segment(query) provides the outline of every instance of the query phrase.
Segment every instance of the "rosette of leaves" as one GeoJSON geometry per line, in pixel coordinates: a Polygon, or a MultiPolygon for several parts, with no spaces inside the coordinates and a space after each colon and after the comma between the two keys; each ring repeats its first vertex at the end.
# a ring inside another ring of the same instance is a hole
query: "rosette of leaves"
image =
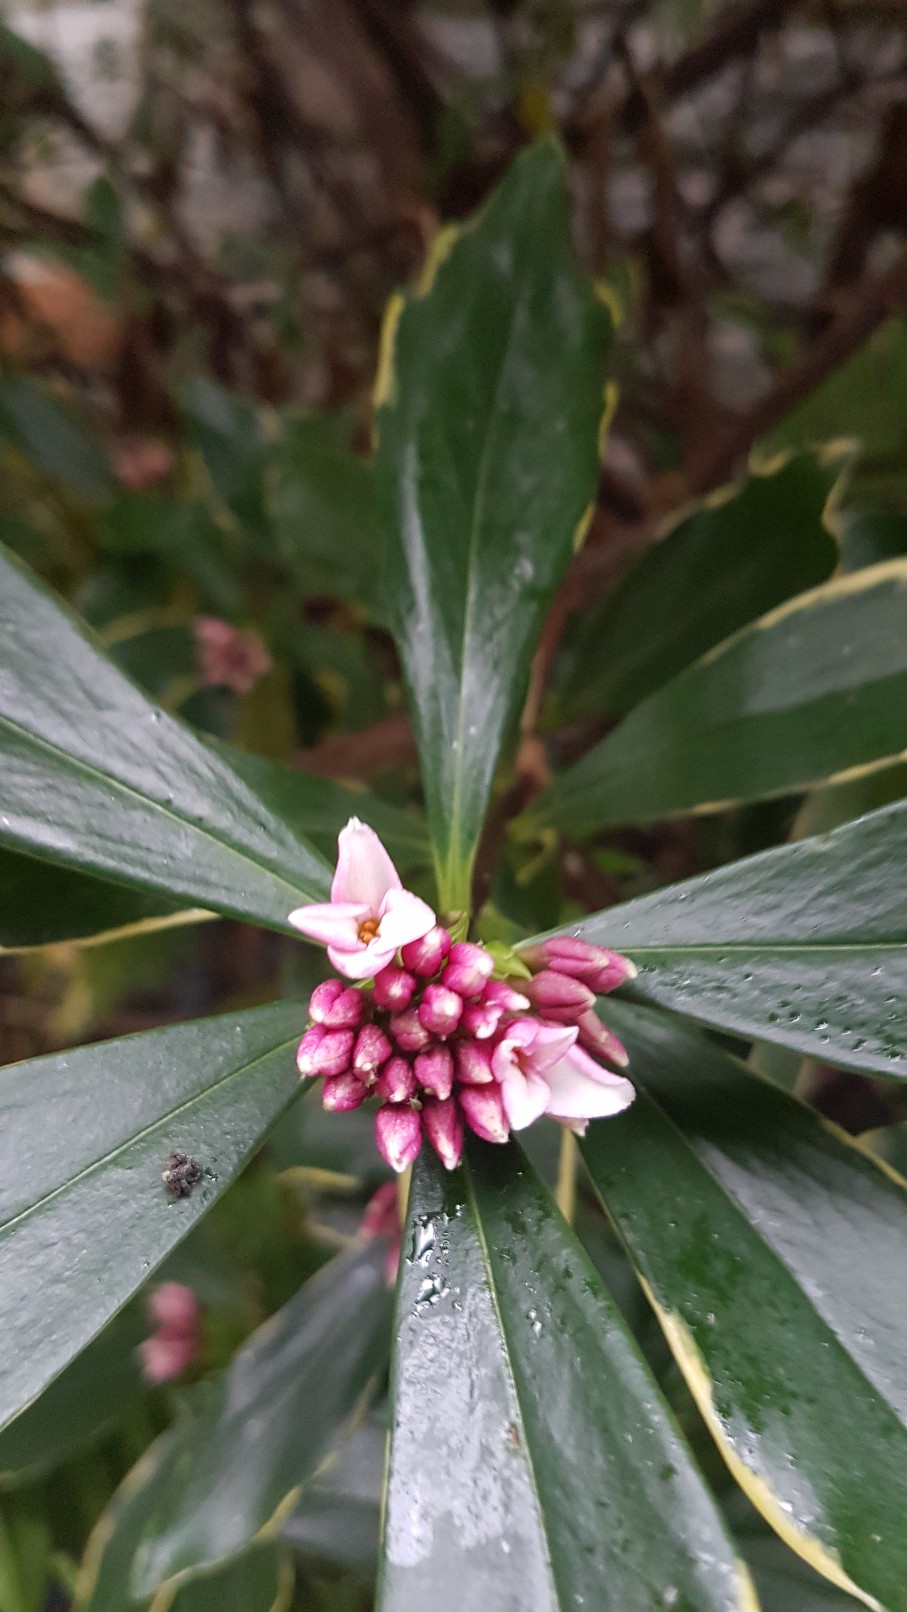
{"type": "MultiPolygon", "coordinates": [[[[724,1466],[773,1533],[829,1585],[829,1603],[907,1609],[907,1296],[903,1181],[745,1060],[756,1042],[893,1082],[907,1076],[907,805],[897,800],[827,833],[771,848],[568,925],[631,956],[640,974],[608,1013],[629,1050],[637,1100],[624,1116],[592,1124],[581,1148],[589,1175],[677,1368],[725,1465],[692,1448],[625,1312],[520,1146],[470,1143],[462,1167],[448,1177],[423,1155],[413,1173],[394,1321],[387,1319],[381,1251],[355,1250],[309,1281],[148,1453],[101,1524],[77,1588],[81,1608],[218,1604],[287,1605],[285,1542],[363,1516],[333,1472],[390,1342],[391,1415],[377,1590],[381,1611],[755,1609],[758,1593],[716,1497],[724,1466]]],[[[376,483],[386,546],[386,614],[396,639],[419,749],[440,911],[468,912],[472,871],[500,760],[510,744],[542,624],[595,500],[612,318],[573,262],[563,164],[545,141],[523,154],[479,216],[441,241],[420,285],[390,310],[377,389],[376,483]]],[[[889,560],[839,580],[827,512],[838,469],[819,453],[775,463],[684,518],[630,573],[562,660],[554,699],[615,724],[528,809],[523,836],[591,838],[610,827],[786,795],[888,766],[907,749],[907,564],[889,560]]],[[[67,609],[11,555],[0,559],[0,913],[6,945],[32,945],[204,912],[288,933],[289,910],[328,891],[323,834],[344,821],[350,802],[304,774],[279,775],[204,743],[135,688],[67,609]]],[[[293,1057],[305,1007],[290,999],[10,1066],[0,1076],[4,1168],[0,1174],[0,1412],[19,1441],[139,1288],[216,1202],[299,1092],[293,1057]],[[160,1175],[173,1151],[198,1161],[199,1186],[175,1202],[160,1175]]],[[[357,813],[386,833],[381,804],[357,794],[357,813]]]]}

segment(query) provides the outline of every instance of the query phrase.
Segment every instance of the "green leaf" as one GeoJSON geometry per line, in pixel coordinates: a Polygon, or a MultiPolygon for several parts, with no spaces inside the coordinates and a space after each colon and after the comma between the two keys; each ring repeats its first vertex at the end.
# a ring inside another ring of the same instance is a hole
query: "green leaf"
{"type": "Polygon", "coordinates": [[[95,440],[84,433],[53,398],[24,376],[0,379],[0,433],[7,436],[46,476],[61,483],[73,493],[92,500],[103,500],[113,491],[113,481],[107,457],[95,440]]]}
{"type": "Polygon", "coordinates": [[[425,822],[421,814],[387,803],[362,788],[357,788],[246,752],[219,741],[206,741],[254,791],[257,797],[302,838],[307,838],[333,862],[336,858],[338,833],[351,816],[357,816],[377,832],[401,871],[430,866],[431,852],[425,822]]]}
{"type": "Polygon", "coordinates": [[[367,1582],[374,1580],[377,1563],[381,1498],[383,1487],[387,1439],[386,1416],[375,1413],[341,1445],[334,1461],[304,1487],[300,1501],[281,1528],[281,1537],[302,1554],[346,1568],[367,1582]]]}
{"type": "Polygon", "coordinates": [[[736,803],[796,792],[855,769],[885,765],[907,752],[907,559],[891,561],[836,580],[791,601],[756,622],[645,700],[608,736],[559,778],[530,816],[580,836],[621,822],[648,821],[691,810],[715,811],[736,803]]]}
{"type": "MultiPolygon", "coordinates": [[[[225,1373],[188,1396],[183,1417],[161,1444],[160,1455],[123,1488],[136,1502],[127,1513],[133,1521],[141,1511],[140,1525],[128,1529],[128,1560],[122,1540],[116,1550],[120,1584],[135,1602],[196,1579],[247,1550],[255,1539],[274,1536],[288,1513],[307,1498],[306,1489],[323,1481],[319,1470],[341,1445],[370,1385],[386,1362],[391,1304],[385,1278],[386,1244],[371,1241],[336,1259],[305,1283],[288,1303],[248,1338],[225,1373]]],[[[95,1577],[86,1576],[81,1593],[93,1612],[106,1604],[97,1591],[104,1581],[102,1561],[95,1557],[95,1577]]],[[[98,1528],[101,1543],[116,1531],[117,1501],[109,1523],[98,1528]]]]}
{"type": "Polygon", "coordinates": [[[581,1148],[596,1187],[643,1280],[676,1360],[736,1480],[782,1538],[820,1573],[875,1608],[904,1612],[907,1603],[907,1394],[903,1366],[907,1295],[904,1279],[905,1183],[883,1171],[848,1138],[775,1086],[753,1075],[700,1032],[623,1004],[612,1004],[609,1020],[628,1045],[638,1100],[619,1119],[591,1126],[581,1148]]]}
{"type": "Polygon", "coordinates": [[[288,1612],[292,1604],[293,1571],[289,1553],[277,1543],[265,1542],[253,1546],[249,1551],[226,1566],[178,1590],[167,1608],[167,1612],[288,1612]]]}
{"type": "Polygon", "coordinates": [[[676,525],[627,572],[604,606],[581,617],[568,641],[557,687],[567,712],[620,716],[728,636],[783,601],[828,579],[839,561],[839,549],[828,527],[829,508],[841,473],[841,455],[807,453],[757,469],[741,484],[723,489],[681,515],[676,525]]]}
{"type": "Polygon", "coordinates": [[[219,757],[138,691],[101,653],[89,632],[13,557],[0,551],[0,757],[3,779],[0,844],[202,906],[285,930],[289,911],[302,900],[324,899],[331,877],[324,861],[269,810],[219,757]]]}
{"type": "Polygon", "coordinates": [[[139,1307],[133,1306],[115,1318],[83,1352],[79,1354],[33,1403],[0,1432],[0,1486],[6,1487],[29,1481],[42,1472],[53,1469],[96,1438],[138,1397],[142,1384],[136,1348],[150,1330],[150,1323],[139,1307]]]}
{"type": "Polygon", "coordinates": [[[629,954],[641,971],[631,990],[641,1000],[667,1007],[741,1036],[781,1043],[824,1061],[899,1078],[907,1078],[907,803],[900,802],[824,835],[771,850],[581,920],[565,931],[629,954]]]}
{"type": "Polygon", "coordinates": [[[170,901],[124,886],[119,886],[67,868],[0,848],[0,950],[12,950],[96,937],[126,928],[167,926],[174,922],[191,921],[170,901]]]}
{"type": "Polygon", "coordinates": [[[375,507],[374,476],[371,466],[344,446],[331,419],[323,417],[304,418],[286,415],[282,439],[272,454],[268,477],[269,499],[283,552],[305,595],[323,594],[364,606],[370,616],[381,615],[378,583],[382,567],[382,545],[375,507]]]}
{"type": "Polygon", "coordinates": [[[227,536],[204,503],[173,500],[156,491],[121,493],[106,510],[100,524],[100,535],[105,547],[113,553],[127,555],[154,554],[179,575],[190,578],[213,608],[228,613],[241,612],[244,602],[243,593],[227,549],[227,536]]]}
{"type": "Polygon", "coordinates": [[[477,218],[460,233],[443,232],[422,285],[388,323],[378,391],[378,494],[387,533],[387,596],[390,618],[402,658],[420,750],[443,909],[468,908],[470,871],[502,740],[524,693],[531,656],[544,614],[596,492],[604,356],[613,330],[610,317],[576,270],[570,242],[568,199],[561,154],[547,139],[523,154],[477,218]]]}
{"type": "Polygon", "coordinates": [[[465,1612],[492,1607],[498,1612],[650,1612],[654,1608],[756,1608],[747,1570],[736,1560],[711,1497],[602,1281],[521,1153],[476,1145],[467,1172],[448,1178],[424,1151],[414,1171],[408,1236],[398,1298],[392,1443],[379,1612],[465,1612]]]}
{"type": "Polygon", "coordinates": [[[0,1128],[7,1142],[0,1188],[0,1427],[23,1409],[106,1324],[223,1192],[299,1089],[293,1052],[305,1019],[299,1003],[280,1004],[154,1031],[13,1065],[0,1072],[0,1128]],[[188,1154],[202,1165],[202,1180],[190,1197],[172,1200],[160,1177],[172,1152],[188,1154]]]}

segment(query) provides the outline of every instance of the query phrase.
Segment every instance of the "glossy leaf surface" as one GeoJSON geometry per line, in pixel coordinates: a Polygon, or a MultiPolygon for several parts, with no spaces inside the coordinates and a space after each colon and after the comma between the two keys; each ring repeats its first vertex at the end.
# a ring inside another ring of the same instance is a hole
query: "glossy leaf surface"
{"type": "Polygon", "coordinates": [[[213,747],[271,810],[301,836],[310,840],[333,863],[336,858],[338,833],[353,814],[376,830],[401,871],[430,865],[431,853],[424,817],[389,803],[362,788],[357,788],[237,749],[233,746],[217,742],[213,747]]]}
{"type": "Polygon", "coordinates": [[[305,1020],[299,1004],[281,1004],[155,1031],[9,1066],[0,1072],[0,1132],[4,1139],[0,1206],[0,1426],[25,1407],[102,1328],[219,1197],[299,1089],[293,1052],[305,1020]],[[172,1152],[188,1154],[202,1166],[202,1180],[189,1197],[172,1200],[160,1177],[172,1152]]]}
{"type": "Polygon", "coordinates": [[[340,1447],[335,1459],[305,1487],[297,1504],[281,1528],[281,1537],[302,1554],[350,1569],[366,1581],[373,1580],[377,1564],[381,1497],[383,1488],[386,1452],[386,1417],[374,1412],[340,1447]]]}
{"type": "Polygon", "coordinates": [[[903,1183],[882,1172],[872,1159],[786,1093],[753,1075],[696,1029],[615,1002],[608,1019],[627,1044],[638,1095],[631,1109],[614,1121],[592,1125],[581,1148],[595,1184],[647,1287],[670,1346],[735,1478],[778,1533],[819,1571],[872,1606],[902,1612],[907,1604],[907,1382],[902,1365],[907,1319],[907,1199],[903,1183]]]}
{"type": "Polygon", "coordinates": [[[569,932],[627,953],[640,969],[632,994],[742,1036],[781,1043],[827,1062],[899,1078],[907,1078],[907,804],[900,802],[823,835],[771,850],[571,924],[569,932]]]}
{"type": "Polygon", "coordinates": [[[0,755],[4,779],[0,843],[177,898],[282,929],[298,900],[324,899],[330,871],[320,857],[275,816],[216,754],[153,704],[112,666],[77,619],[10,555],[0,554],[0,755]]]}
{"type": "Polygon", "coordinates": [[[823,516],[841,468],[840,461],[810,453],[795,456],[695,506],[628,571],[602,608],[582,617],[569,641],[561,674],[561,698],[568,711],[620,716],[727,637],[783,601],[828,579],[838,562],[840,552],[823,516]]]}
{"type": "Polygon", "coordinates": [[[522,696],[540,624],[596,488],[604,358],[612,330],[610,316],[578,274],[570,241],[567,193],[561,156],[553,142],[543,141],[519,157],[485,208],[455,239],[441,235],[426,282],[389,323],[378,389],[378,498],[386,530],[388,610],[404,666],[421,755],[443,909],[468,906],[469,873],[502,740],[522,696]]]}
{"type": "Polygon", "coordinates": [[[586,1606],[600,1612],[645,1612],[662,1605],[692,1611],[756,1606],[745,1569],[736,1561],[714,1505],[611,1298],[522,1153],[479,1145],[470,1150],[469,1174],[446,1178],[424,1151],[414,1173],[398,1305],[391,1454],[379,1608],[384,1612],[555,1612],[586,1606]]]}
{"type": "Polygon", "coordinates": [[[200,1572],[244,1550],[264,1527],[274,1528],[348,1427],[367,1387],[386,1361],[391,1303],[385,1277],[386,1246],[370,1242],[332,1261],[247,1340],[223,1376],[194,1399],[191,1413],[180,1429],[180,1446],[173,1475],[149,1516],[129,1578],[136,1598],[154,1593],[163,1581],[200,1572]]]}
{"type": "Polygon", "coordinates": [[[907,560],[896,560],[833,582],[793,600],[746,629],[645,700],[616,729],[557,780],[536,813],[577,836],[620,822],[647,821],[690,810],[716,810],[733,803],[799,791],[851,769],[887,762],[907,751],[907,560]]]}

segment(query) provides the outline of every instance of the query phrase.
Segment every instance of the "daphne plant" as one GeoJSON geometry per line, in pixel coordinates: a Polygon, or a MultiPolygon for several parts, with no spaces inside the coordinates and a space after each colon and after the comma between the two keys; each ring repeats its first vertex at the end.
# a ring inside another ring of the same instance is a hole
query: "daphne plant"
{"type": "MultiPolygon", "coordinates": [[[[282,1115],[324,1107],[349,1134],[370,1113],[381,1159],[402,1178],[365,1229],[193,1390],[102,1517],[74,1591],[79,1612],[125,1612],[246,1585],[244,1612],[271,1604],[298,1548],[349,1562],[364,1473],[373,1473],[379,1612],[461,1612],[481,1605],[523,1612],[754,1612],[759,1596],[745,1559],[746,1517],[776,1541],[808,1604],[907,1611],[904,1182],[795,1095],[780,1076],[809,1059],[891,1087],[907,1077],[907,810],[890,769],[907,747],[907,565],[894,559],[845,575],[829,524],[842,466],[825,450],[774,460],[682,518],[624,577],[601,612],[565,640],[541,705],[538,661],[522,737],[550,734],[550,776],[512,790],[517,728],[548,607],[589,525],[611,392],[612,302],[585,281],[573,258],[563,161],[546,140],[522,155],[477,219],[442,239],[415,291],[390,306],[376,391],[373,486],[385,548],[386,606],[418,748],[425,814],[201,738],[133,685],[71,611],[12,555],[0,556],[0,925],[6,946],[36,946],[226,917],[275,931],[308,979],[272,1001],[12,1065],[0,1074],[4,1166],[0,1183],[0,1470],[44,1438],[125,1307],[223,1196],[282,1115]],[[605,829],[793,796],[821,827],[753,853],[592,912],[572,891],[531,902],[532,872],[616,854],[605,829]],[[400,1204],[405,1220],[393,1316],[386,1282],[400,1204]],[[193,1167],[178,1197],[161,1180],[175,1155],[193,1167]]],[[[197,1306],[160,1287],[142,1359],[160,1380],[198,1348],[197,1306]]]]}

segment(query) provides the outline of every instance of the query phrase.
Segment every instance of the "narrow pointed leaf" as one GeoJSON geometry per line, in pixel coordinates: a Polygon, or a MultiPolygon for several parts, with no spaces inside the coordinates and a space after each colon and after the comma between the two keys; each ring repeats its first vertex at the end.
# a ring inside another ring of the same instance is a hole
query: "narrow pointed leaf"
{"type": "Polygon", "coordinates": [[[789,602],[755,623],[646,699],[613,732],[561,776],[531,815],[580,836],[620,822],[647,821],[691,810],[718,810],[734,803],[800,791],[850,770],[888,764],[907,751],[907,561],[901,558],[834,581],[789,602]]]}
{"type": "Polygon", "coordinates": [[[284,929],[288,912],[301,901],[324,898],[330,881],[325,862],[264,805],[230,767],[183,726],[156,707],[110,663],[78,620],[10,554],[0,551],[0,761],[3,775],[0,844],[174,897],[188,905],[211,908],[284,929]]]}
{"type": "Polygon", "coordinates": [[[465,1176],[446,1178],[424,1152],[413,1175],[409,1233],[399,1288],[392,1437],[383,1560],[378,1599],[379,1612],[567,1612],[584,1606],[597,1612],[651,1612],[651,1608],[757,1608],[749,1578],[734,1554],[708,1492],[609,1294],[522,1154],[478,1145],[465,1176]]]}
{"type": "Polygon", "coordinates": [[[827,509],[841,470],[841,460],[828,454],[806,453],[752,474],[742,483],[698,503],[628,571],[602,608],[583,615],[569,640],[557,688],[566,711],[621,716],[725,638],[785,600],[828,579],[839,562],[839,548],[829,529],[827,509]]]}
{"type": "Polygon", "coordinates": [[[771,850],[571,924],[569,932],[627,953],[641,970],[632,987],[633,995],[745,1037],[781,1043],[817,1058],[863,1071],[907,1079],[907,803],[899,802],[823,835],[771,850]]]}
{"type": "Polygon", "coordinates": [[[341,1442],[369,1384],[386,1364],[391,1304],[385,1276],[386,1246],[371,1241],[334,1260],[249,1338],[221,1378],[193,1401],[192,1410],[180,1430],[180,1448],[172,1478],[149,1516],[128,1578],[136,1599],[153,1594],[164,1581],[185,1581],[243,1551],[263,1529],[273,1533],[330,1451],[341,1442]]]}
{"type": "Polygon", "coordinates": [[[300,836],[311,841],[333,863],[336,857],[338,833],[352,815],[358,816],[378,833],[400,871],[431,866],[431,852],[424,818],[420,814],[386,802],[363,788],[357,788],[246,752],[233,745],[207,741],[255,793],[257,797],[300,836]]]}
{"type": "Polygon", "coordinates": [[[159,926],[183,919],[180,907],[162,897],[128,886],[118,885],[72,869],[0,847],[0,949],[15,950],[96,936],[135,926],[159,926]]]}
{"type": "Polygon", "coordinates": [[[378,499],[386,531],[388,607],[411,696],[444,908],[468,906],[469,873],[503,737],[525,691],[529,664],[547,604],[569,560],[575,535],[596,492],[604,355],[613,329],[608,313],[579,275],[572,254],[563,161],[555,145],[546,139],[521,156],[482,212],[454,240],[445,232],[425,284],[395,312],[378,386],[378,499]]]}
{"type": "Polygon", "coordinates": [[[298,1004],[283,1003],[147,1033],[13,1065],[0,1071],[0,1134],[3,1138],[3,1167],[0,1173],[0,1427],[23,1409],[104,1326],[223,1192],[299,1089],[293,1054],[305,1017],[298,1004]],[[187,1154],[201,1165],[202,1178],[190,1196],[173,1200],[160,1177],[172,1153],[187,1154]]]}
{"type": "Polygon", "coordinates": [[[623,1004],[612,1004],[609,1019],[627,1044],[638,1098],[616,1121],[591,1126],[582,1150],[594,1182],[650,1293],[669,1344],[734,1476],[777,1533],[818,1571],[874,1608],[903,1612],[907,1603],[907,1381],[902,1367],[907,1321],[907,1194],[902,1183],[787,1093],[752,1074],[698,1030],[623,1004]]]}
{"type": "Polygon", "coordinates": [[[387,1427],[385,1415],[374,1411],[363,1425],[341,1445],[336,1457],[304,1489],[297,1504],[281,1528],[281,1537],[302,1554],[349,1569],[366,1581],[373,1581],[377,1565],[380,1511],[386,1460],[387,1427]]]}
{"type": "MultiPolygon", "coordinates": [[[[181,1444],[179,1427],[174,1427],[157,1439],[125,1479],[91,1535],[76,1585],[75,1612],[123,1612],[149,1604],[129,1598],[129,1576],[142,1534],[158,1502],[163,1499],[172,1480],[181,1444]]],[[[292,1567],[286,1558],[286,1548],[274,1540],[255,1544],[250,1550],[198,1581],[192,1581],[162,1601],[168,1612],[287,1612],[291,1603],[292,1567]]]]}

